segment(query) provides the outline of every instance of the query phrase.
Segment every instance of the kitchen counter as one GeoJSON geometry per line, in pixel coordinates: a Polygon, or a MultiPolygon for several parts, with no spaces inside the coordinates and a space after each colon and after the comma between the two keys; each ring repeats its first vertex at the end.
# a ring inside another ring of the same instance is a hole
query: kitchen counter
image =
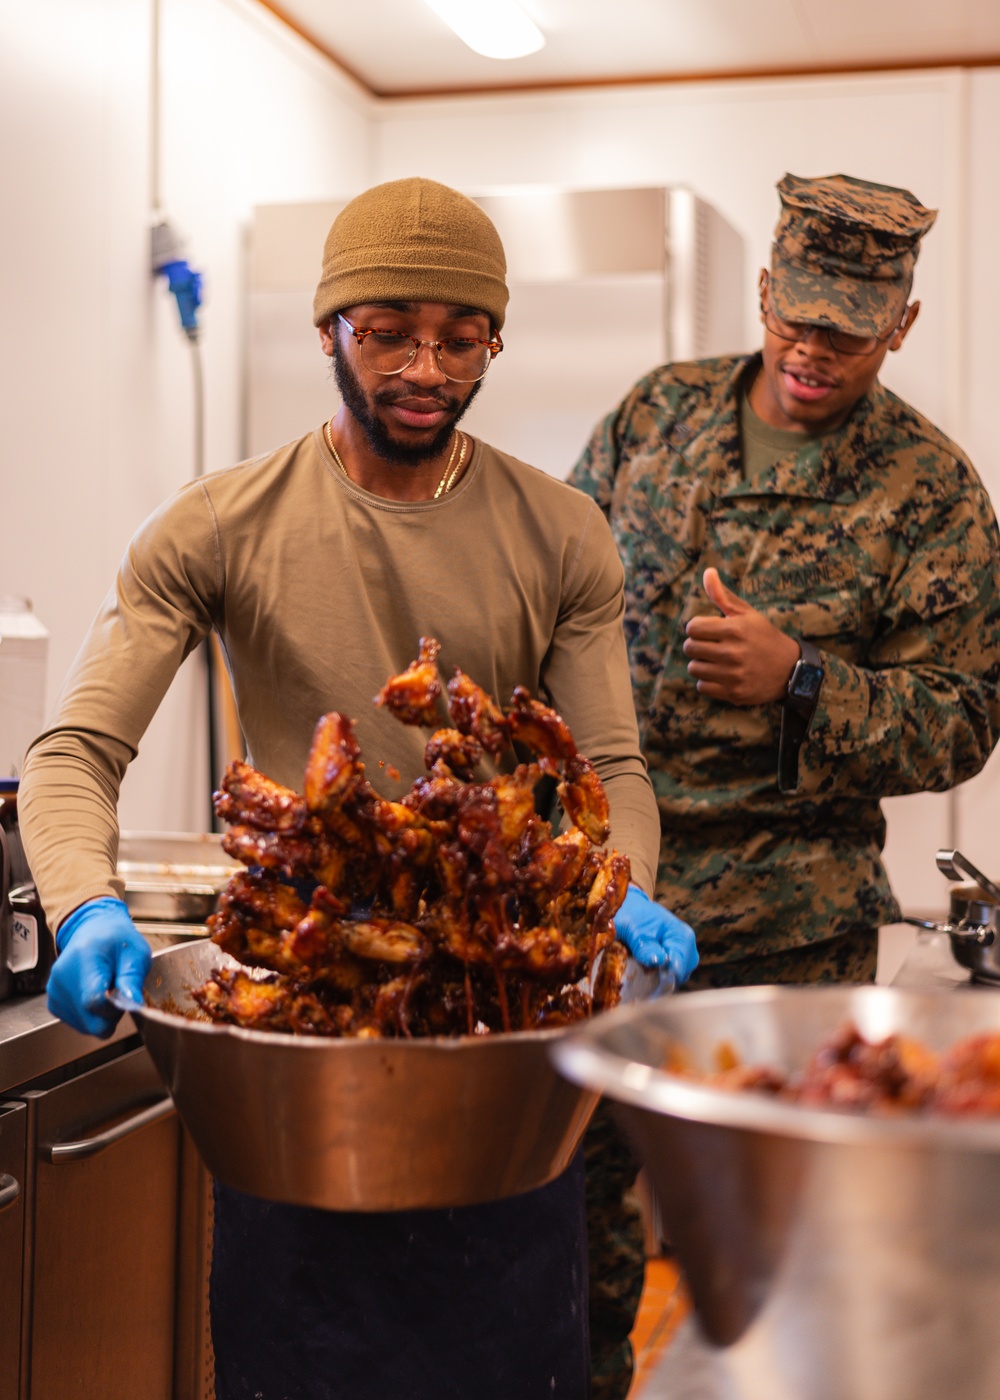
{"type": "MultiPolygon", "coordinates": [[[[110,1037],[102,1040],[76,1032],[48,1012],[44,995],[30,997],[16,997],[0,1003],[0,1095],[39,1077],[82,1059],[107,1046],[138,1035],[130,1016],[123,1016],[110,1037]]],[[[182,926],[183,932],[164,934],[148,925],[137,925],[150,942],[154,955],[192,936],[203,936],[204,930],[198,926],[182,926]]]]}
{"type": "Polygon", "coordinates": [[[967,988],[1000,990],[1000,987],[984,982],[974,981],[968,969],[961,966],[952,955],[950,938],[946,934],[921,931],[914,944],[889,984],[896,988],[918,991],[946,991],[967,988]]]}
{"type": "Polygon", "coordinates": [[[111,1037],[101,1040],[76,1032],[48,1012],[44,995],[30,997],[19,997],[0,1003],[0,1095],[52,1071],[82,1059],[103,1047],[138,1034],[130,1017],[122,1017],[111,1037]]]}
{"type": "MultiPolygon", "coordinates": [[[[203,920],[229,876],[242,867],[223,852],[219,833],[121,832],[119,842],[119,872],[125,885],[125,898],[139,931],[146,937],[155,956],[175,944],[208,934],[203,920]]],[[[137,1034],[132,1018],[124,1016],[111,1036],[103,1040],[79,1034],[49,1014],[43,994],[35,997],[17,997],[0,1003],[0,1095],[137,1034]]]]}

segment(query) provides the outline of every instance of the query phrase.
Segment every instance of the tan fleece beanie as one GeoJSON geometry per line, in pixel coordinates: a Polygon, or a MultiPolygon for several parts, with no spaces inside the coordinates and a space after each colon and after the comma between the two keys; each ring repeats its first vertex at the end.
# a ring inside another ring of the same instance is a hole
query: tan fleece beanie
{"type": "Polygon", "coordinates": [[[496,227],[474,201],[449,187],[424,178],[408,178],[377,185],[352,200],[336,218],[326,239],[321,278],[314,299],[314,324],[319,326],[340,309],[364,302],[394,300],[439,302],[472,307],[488,313],[496,330],[502,327],[508,298],[505,255],[496,227]]]}

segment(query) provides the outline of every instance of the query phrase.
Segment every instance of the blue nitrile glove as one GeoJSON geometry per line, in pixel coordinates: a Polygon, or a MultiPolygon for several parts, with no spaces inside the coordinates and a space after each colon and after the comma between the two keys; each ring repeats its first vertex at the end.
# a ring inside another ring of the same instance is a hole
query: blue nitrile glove
{"type": "Polygon", "coordinates": [[[124,903],[112,897],[101,897],[81,905],[60,926],[56,941],[58,956],[51,970],[47,986],[47,999],[50,1012],[77,1030],[87,1034],[104,1037],[110,1035],[121,1014],[107,1002],[105,993],[113,986],[136,1001],[143,1001],[143,985],[153,957],[148,943],[136,928],[124,903]]]}
{"type": "Polygon", "coordinates": [[[648,967],[669,966],[679,984],[685,982],[695,970],[699,961],[694,931],[682,920],[652,900],[637,886],[631,884],[614,920],[617,937],[641,966],[648,967]]]}

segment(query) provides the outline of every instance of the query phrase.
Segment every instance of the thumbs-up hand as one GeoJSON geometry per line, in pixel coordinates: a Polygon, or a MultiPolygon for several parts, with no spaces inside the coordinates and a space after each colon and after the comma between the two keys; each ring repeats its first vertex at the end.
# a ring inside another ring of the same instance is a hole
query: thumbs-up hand
{"type": "Polygon", "coordinates": [[[709,698],[743,706],[770,703],[783,698],[792,671],[801,653],[796,640],[784,633],[748,603],[726,587],[715,568],[707,568],[703,576],[703,585],[709,599],[722,615],[718,617],[695,617],[688,622],[683,650],[689,659],[688,670],[696,682],[697,690],[709,698]]]}

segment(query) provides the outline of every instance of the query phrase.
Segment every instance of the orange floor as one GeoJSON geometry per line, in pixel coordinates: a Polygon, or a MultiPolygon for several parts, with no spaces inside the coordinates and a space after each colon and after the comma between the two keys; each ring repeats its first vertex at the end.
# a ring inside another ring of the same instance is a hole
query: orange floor
{"type": "Polygon", "coordinates": [[[628,1400],[639,1400],[645,1383],[655,1369],[681,1321],[688,1315],[689,1303],[680,1278],[679,1270],[673,1260],[658,1257],[648,1259],[644,1291],[631,1337],[635,1358],[635,1374],[628,1400]]]}

